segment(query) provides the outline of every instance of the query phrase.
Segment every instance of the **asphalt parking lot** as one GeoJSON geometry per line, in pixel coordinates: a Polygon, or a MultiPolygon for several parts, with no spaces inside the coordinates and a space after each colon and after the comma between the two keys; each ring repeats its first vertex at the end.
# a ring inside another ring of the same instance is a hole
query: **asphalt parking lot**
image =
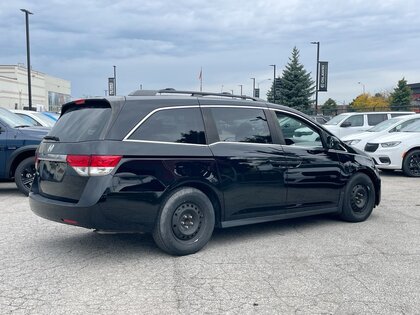
{"type": "Polygon", "coordinates": [[[30,211],[27,198],[20,194],[13,183],[0,183],[0,314],[195,314],[210,313],[305,314],[420,314],[420,179],[408,178],[398,173],[382,175],[382,203],[373,213],[368,221],[356,224],[346,223],[327,216],[321,216],[226,229],[216,230],[209,245],[199,253],[185,257],[171,257],[158,250],[150,235],[100,235],[84,229],[57,224],[37,217],[30,211]]]}

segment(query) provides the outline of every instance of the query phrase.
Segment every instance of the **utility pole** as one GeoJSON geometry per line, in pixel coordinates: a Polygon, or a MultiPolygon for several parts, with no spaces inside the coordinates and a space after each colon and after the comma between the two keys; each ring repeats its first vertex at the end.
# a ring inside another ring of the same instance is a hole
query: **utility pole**
{"type": "Polygon", "coordinates": [[[29,11],[25,9],[20,9],[21,11],[25,13],[26,29],[26,38],[27,58],[27,66],[28,86],[28,100],[29,110],[32,110],[32,100],[31,79],[31,73],[30,54],[30,50],[29,29],[29,14],[34,14],[29,11]]]}

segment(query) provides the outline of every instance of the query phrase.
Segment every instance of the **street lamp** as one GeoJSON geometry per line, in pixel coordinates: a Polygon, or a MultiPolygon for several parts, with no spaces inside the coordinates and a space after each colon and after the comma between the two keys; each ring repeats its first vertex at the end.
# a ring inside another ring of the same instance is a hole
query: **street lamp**
{"type": "Polygon", "coordinates": [[[253,78],[249,78],[252,80],[253,80],[253,85],[252,96],[255,97],[255,80],[257,79],[253,78]]]}
{"type": "Polygon", "coordinates": [[[27,66],[28,86],[28,96],[29,110],[32,110],[32,100],[31,81],[31,74],[30,55],[30,50],[29,31],[29,14],[34,14],[29,11],[25,9],[20,9],[21,11],[25,13],[26,29],[26,38],[27,58],[27,66]]]}
{"type": "Polygon", "coordinates": [[[263,80],[258,82],[257,85],[258,90],[260,88],[260,84],[266,81],[270,81],[272,79],[270,78],[266,79],[263,80]]]}
{"type": "Polygon", "coordinates": [[[317,114],[318,108],[318,85],[319,67],[319,58],[320,42],[318,41],[316,42],[311,42],[311,44],[316,44],[317,46],[317,51],[316,68],[316,82],[315,99],[315,114],[317,114]]]}
{"type": "Polygon", "coordinates": [[[362,85],[363,93],[364,95],[365,93],[365,84],[361,83],[363,82],[358,82],[358,84],[362,85]]]}
{"type": "Polygon", "coordinates": [[[276,99],[276,65],[274,64],[268,66],[272,66],[273,68],[274,75],[273,76],[273,103],[275,103],[276,99]]]}

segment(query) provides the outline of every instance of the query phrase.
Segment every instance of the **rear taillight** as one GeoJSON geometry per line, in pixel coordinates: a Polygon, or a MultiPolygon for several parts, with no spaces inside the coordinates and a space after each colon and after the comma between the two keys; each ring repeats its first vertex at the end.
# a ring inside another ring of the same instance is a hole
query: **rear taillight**
{"type": "Polygon", "coordinates": [[[105,155],[67,155],[66,161],[79,175],[84,176],[101,176],[110,174],[120,161],[123,156],[105,155]]]}

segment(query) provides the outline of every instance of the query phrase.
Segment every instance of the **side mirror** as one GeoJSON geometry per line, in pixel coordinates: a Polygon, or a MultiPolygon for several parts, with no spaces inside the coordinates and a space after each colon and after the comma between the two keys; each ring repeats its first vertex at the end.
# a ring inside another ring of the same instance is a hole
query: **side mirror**
{"type": "Polygon", "coordinates": [[[346,121],[342,123],[341,126],[342,127],[347,128],[345,127],[350,127],[351,126],[351,122],[346,121]]]}
{"type": "Polygon", "coordinates": [[[338,149],[340,146],[340,141],[334,136],[329,135],[328,137],[327,135],[327,148],[330,149],[338,149]]]}

